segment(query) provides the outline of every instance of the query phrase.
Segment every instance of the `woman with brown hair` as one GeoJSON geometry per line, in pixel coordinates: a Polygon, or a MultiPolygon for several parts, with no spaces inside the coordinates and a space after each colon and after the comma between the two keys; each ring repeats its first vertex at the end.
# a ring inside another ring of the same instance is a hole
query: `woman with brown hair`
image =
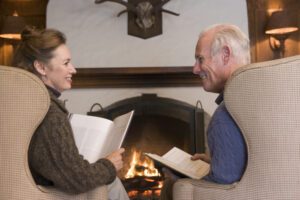
{"type": "Polygon", "coordinates": [[[52,29],[39,30],[32,27],[26,27],[21,34],[21,41],[14,55],[12,65],[16,67],[22,68],[35,74],[43,81],[49,92],[51,102],[49,110],[44,119],[34,134],[31,141],[28,154],[30,168],[33,176],[37,184],[44,185],[51,185],[65,192],[72,194],[76,194],[83,193],[103,185],[108,185],[109,199],[115,200],[129,199],[125,190],[121,182],[117,177],[117,171],[123,167],[122,156],[124,149],[122,148],[113,152],[105,158],[100,159],[94,163],[90,163],[80,155],[74,141],[73,133],[68,118],[68,112],[63,103],[59,98],[60,94],[66,90],[71,89],[72,81],[72,76],[77,72],[71,62],[71,54],[66,44],[66,39],[64,34],[58,30],[52,29]]]}

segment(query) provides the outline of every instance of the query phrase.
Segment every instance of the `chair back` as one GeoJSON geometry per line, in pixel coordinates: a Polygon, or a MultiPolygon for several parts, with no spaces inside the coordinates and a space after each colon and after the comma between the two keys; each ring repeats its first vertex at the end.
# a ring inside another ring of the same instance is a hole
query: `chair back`
{"type": "Polygon", "coordinates": [[[253,64],[242,68],[236,72],[228,82],[224,95],[226,107],[239,126],[245,138],[248,148],[248,163],[247,168],[243,177],[239,184],[241,193],[254,199],[300,199],[300,192],[299,188],[300,178],[300,156],[299,152],[300,142],[300,55],[288,58],[253,64]]]}
{"type": "Polygon", "coordinates": [[[0,138],[0,172],[1,176],[0,183],[0,199],[18,199],[22,195],[26,196],[26,193],[32,191],[28,188],[34,187],[34,183],[28,167],[27,154],[30,140],[32,135],[46,114],[50,103],[48,93],[43,83],[34,75],[23,70],[11,67],[0,66],[0,138]]]}
{"type": "Polygon", "coordinates": [[[225,87],[224,96],[224,102],[229,112],[239,127],[245,139],[248,152],[248,160],[246,169],[240,181],[229,185],[218,184],[202,180],[183,179],[176,182],[173,191],[174,200],[214,200],[218,199],[227,200],[295,200],[300,199],[300,192],[299,188],[300,178],[300,70],[300,56],[286,58],[265,62],[255,63],[239,68],[228,81],[225,87]]]}
{"type": "Polygon", "coordinates": [[[36,185],[31,175],[28,163],[28,150],[31,138],[33,134],[45,116],[49,108],[50,102],[48,91],[40,79],[35,75],[24,70],[12,67],[0,66],[0,200],[21,200],[25,199],[40,200],[56,200],[103,199],[107,199],[107,194],[106,187],[100,187],[90,192],[78,195],[69,195],[55,189],[56,188],[41,187],[36,185]]]}

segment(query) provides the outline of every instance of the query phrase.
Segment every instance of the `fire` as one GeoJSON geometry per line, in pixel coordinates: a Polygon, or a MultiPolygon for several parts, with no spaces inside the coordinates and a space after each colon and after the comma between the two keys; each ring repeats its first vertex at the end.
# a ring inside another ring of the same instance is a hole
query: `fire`
{"type": "Polygon", "coordinates": [[[142,155],[140,151],[133,150],[132,157],[129,169],[124,177],[124,182],[127,187],[126,188],[129,197],[135,199],[141,197],[147,197],[151,197],[155,197],[155,198],[160,196],[161,189],[163,185],[162,177],[157,169],[155,168],[153,160],[147,157],[142,155]]]}
{"type": "Polygon", "coordinates": [[[144,155],[142,160],[141,152],[135,151],[133,153],[132,159],[130,163],[130,167],[128,171],[125,176],[125,178],[132,178],[136,176],[152,177],[156,176],[161,176],[157,169],[155,168],[154,163],[151,159],[145,156],[144,155]]]}

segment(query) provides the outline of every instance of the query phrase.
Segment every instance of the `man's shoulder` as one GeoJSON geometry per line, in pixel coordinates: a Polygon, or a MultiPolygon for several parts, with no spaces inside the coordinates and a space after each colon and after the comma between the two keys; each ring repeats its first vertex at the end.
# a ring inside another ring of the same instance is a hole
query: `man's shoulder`
{"type": "Polygon", "coordinates": [[[215,127],[216,126],[220,127],[218,126],[235,127],[236,125],[236,124],[234,120],[228,111],[223,101],[217,108],[214,113],[211,119],[211,120],[210,124],[215,127]]]}
{"type": "Polygon", "coordinates": [[[215,113],[214,114],[215,116],[219,117],[223,116],[221,117],[228,117],[232,118],[231,117],[223,101],[216,109],[215,113]]]}

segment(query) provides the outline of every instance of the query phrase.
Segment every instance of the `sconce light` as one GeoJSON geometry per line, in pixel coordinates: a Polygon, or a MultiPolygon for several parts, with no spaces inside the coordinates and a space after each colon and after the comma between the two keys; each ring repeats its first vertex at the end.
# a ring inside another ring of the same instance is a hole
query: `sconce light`
{"type": "Polygon", "coordinates": [[[0,37],[6,39],[14,39],[18,40],[21,38],[20,34],[23,29],[25,26],[25,21],[23,17],[18,16],[17,12],[15,11],[13,15],[14,16],[8,16],[5,18],[4,19],[4,23],[0,32],[0,37]]]}
{"type": "Polygon", "coordinates": [[[285,49],[285,41],[289,36],[292,32],[294,32],[298,30],[296,18],[291,15],[291,13],[285,10],[279,10],[281,11],[276,11],[272,13],[269,19],[265,32],[266,34],[270,35],[269,39],[269,43],[271,48],[274,52],[278,52],[280,58],[284,57],[285,49]]]}

